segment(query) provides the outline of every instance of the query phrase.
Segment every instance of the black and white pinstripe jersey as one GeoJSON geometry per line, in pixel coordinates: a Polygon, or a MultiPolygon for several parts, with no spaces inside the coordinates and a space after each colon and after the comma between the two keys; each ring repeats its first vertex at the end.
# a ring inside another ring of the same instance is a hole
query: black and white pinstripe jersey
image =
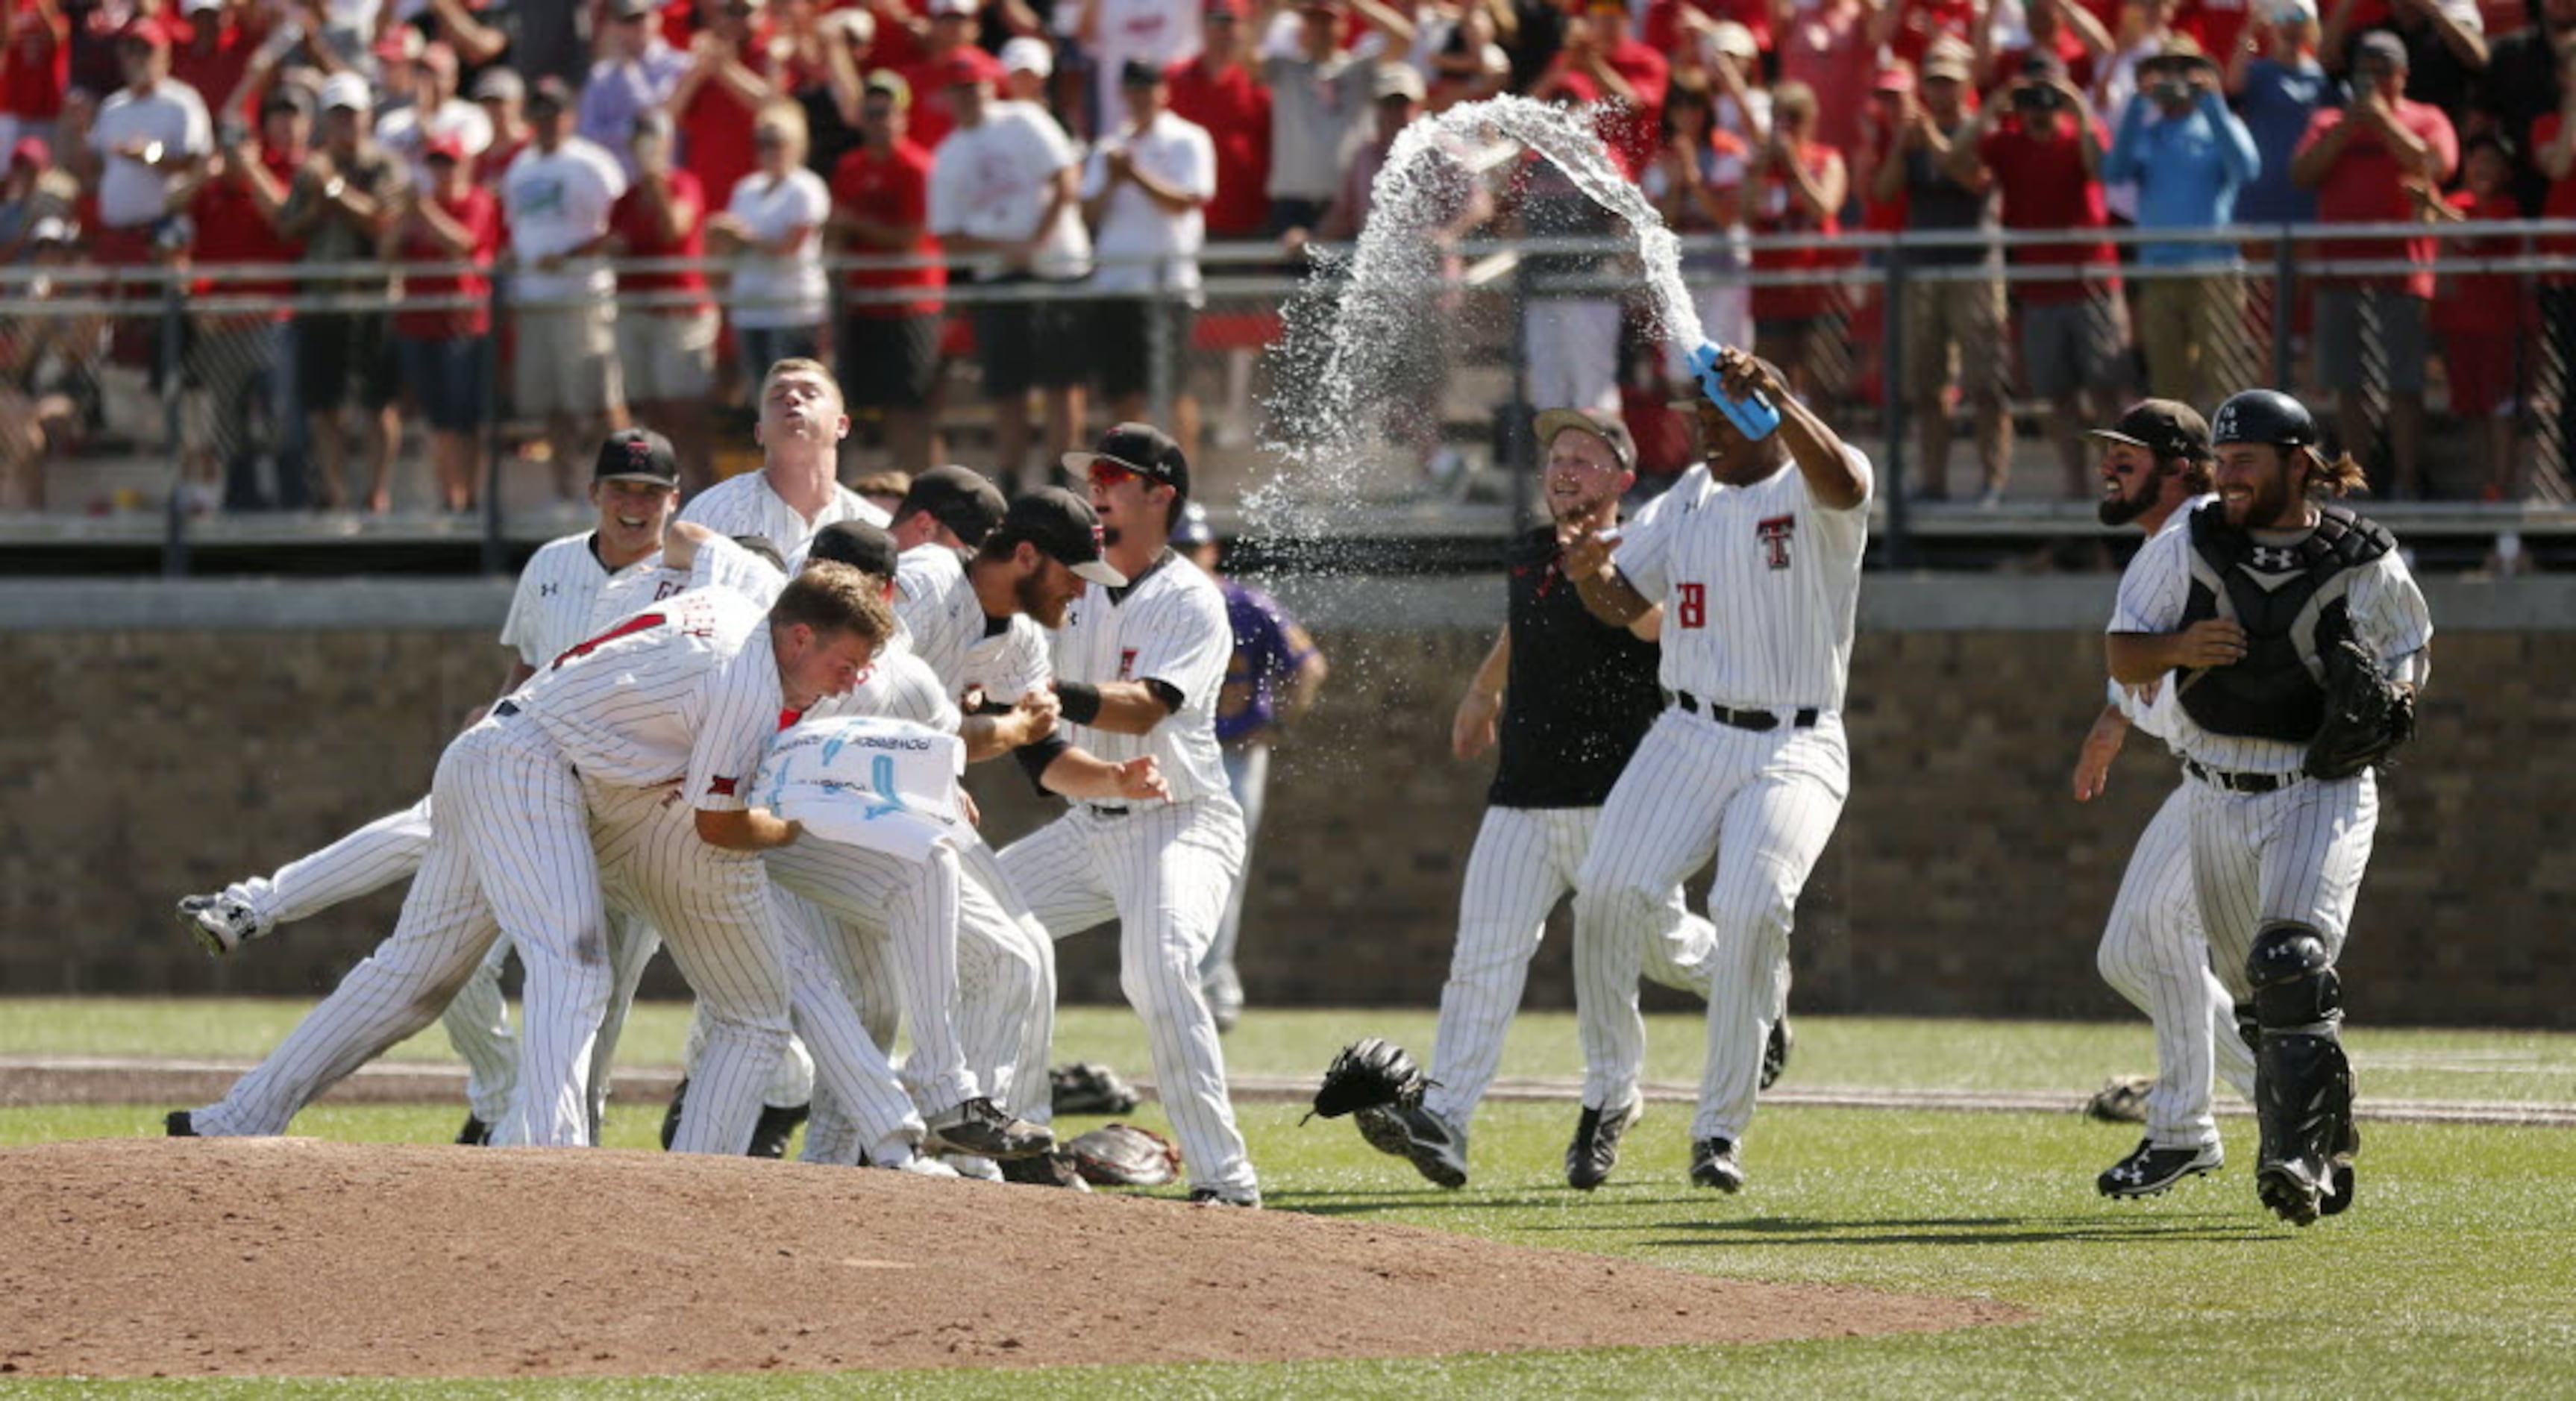
{"type": "Polygon", "coordinates": [[[1053,641],[1053,665],[1056,676],[1091,685],[1158,679],[1180,691],[1183,705],[1143,736],[1119,734],[1068,722],[1059,731],[1073,744],[1113,764],[1153,754],[1177,804],[1228,790],[1214,731],[1215,704],[1232,654],[1232,632],[1223,598],[1212,579],[1167,549],[1123,590],[1088,584],[1053,641]]]}
{"type": "Polygon", "coordinates": [[[938,676],[920,657],[899,647],[879,651],[864,680],[847,695],[826,698],[804,713],[807,719],[859,716],[905,720],[953,735],[960,727],[961,713],[938,676]]]}
{"type": "MultiPolygon", "coordinates": [[[[2393,549],[2338,576],[2354,637],[2377,658],[2393,678],[2420,683],[2427,678],[2426,651],[2434,631],[2428,607],[2399,550],[2393,549]]],[[[2124,572],[2109,632],[2157,634],[2178,631],[2190,597],[2194,551],[2189,529],[2163,531],[2145,546],[2124,572]]],[[[2215,769],[2255,773],[2298,772],[2305,759],[2305,744],[2255,736],[2219,735],[2200,727],[2180,705],[2173,706],[2171,744],[2187,757],[2215,769]]],[[[2273,540],[2266,536],[2263,542],[2272,547],[2295,544],[2298,540],[2273,540]]]]}
{"type": "Polygon", "coordinates": [[[690,500],[681,510],[677,519],[700,524],[722,536],[761,535],[777,547],[791,575],[801,568],[809,542],[822,527],[846,520],[858,520],[883,527],[889,520],[886,512],[845,487],[837,486],[824,508],[810,522],[772,490],[764,473],[753,470],[719,482],[690,500]]]}
{"type": "Polygon", "coordinates": [[[700,543],[688,570],[672,569],[657,555],[650,560],[648,570],[622,572],[602,586],[589,618],[587,636],[593,635],[619,620],[667,598],[696,588],[725,587],[767,608],[784,586],[785,576],[766,561],[719,535],[700,543]]]}
{"type": "Polygon", "coordinates": [[[684,781],[683,796],[694,807],[722,810],[743,807],[740,794],[781,722],[784,696],[764,610],[732,590],[711,589],[678,594],[563,652],[511,697],[537,723],[587,782],[615,787],[654,787],[684,781]]]}
{"type": "MultiPolygon", "coordinates": [[[[2174,746],[2173,719],[2179,708],[2174,701],[2174,689],[2164,678],[2143,686],[2125,686],[2113,679],[2108,685],[2109,702],[2119,708],[2135,730],[2174,746]]],[[[2190,498],[2163,523],[2153,539],[2177,532],[2188,533],[2191,514],[2216,499],[2215,493],[2203,493],[2190,498]]]]}
{"type": "Polygon", "coordinates": [[[660,571],[658,553],[612,573],[600,562],[593,547],[594,532],[584,532],[552,540],[538,550],[520,575],[499,641],[517,652],[523,664],[541,669],[568,648],[596,634],[594,607],[613,584],[631,589],[635,582],[660,571]]]}
{"type": "MultiPolygon", "coordinates": [[[[1742,487],[1717,483],[1702,465],[1687,472],[1663,498],[1662,510],[1629,526],[1614,555],[1619,572],[1648,600],[1664,604],[1659,678],[1663,687],[1731,707],[1838,710],[1844,701],[1867,528],[1867,499],[1845,511],[1817,504],[1797,466],[1789,463],[1761,482],[1742,487]]],[[[1846,444],[1845,453],[1866,472],[1867,458],[1846,444]]]]}
{"type": "Polygon", "coordinates": [[[914,649],[935,671],[952,696],[961,696],[970,688],[980,688],[991,701],[1006,703],[1047,684],[1053,675],[1047,630],[1029,615],[1015,614],[997,627],[977,600],[960,553],[934,543],[917,547],[901,556],[895,611],[910,633],[914,649]]]}

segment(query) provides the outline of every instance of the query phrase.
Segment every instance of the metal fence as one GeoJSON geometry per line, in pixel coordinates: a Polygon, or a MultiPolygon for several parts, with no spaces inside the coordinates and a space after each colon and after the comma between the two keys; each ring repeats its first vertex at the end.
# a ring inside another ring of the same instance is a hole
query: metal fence
{"type": "MultiPolygon", "coordinates": [[[[2220,229],[1685,240],[1685,279],[1719,325],[1785,365],[1831,420],[1878,455],[1890,546],[1975,507],[1925,455],[1955,438],[1983,459],[1998,422],[2046,445],[2002,460],[2006,504],[2069,503],[2089,494],[2081,474],[2050,482],[2070,429],[2147,390],[2200,402],[2258,383],[2300,392],[2381,485],[2471,504],[2500,520],[2568,504],[2576,398],[2576,221],[2220,229]],[[2023,343],[2044,349],[2070,303],[2109,317],[2107,355],[2021,364],[2023,343]],[[2430,303],[2347,291],[2353,280],[2428,272],[2440,281],[2430,303]],[[2139,256],[2144,245],[2189,246],[2206,259],[2182,267],[2139,256]],[[2095,242],[2118,246],[2118,261],[2046,261],[2095,242]],[[2405,257],[2412,239],[2439,245],[2429,266],[2405,257]]],[[[487,566],[501,568],[509,544],[578,525],[585,460],[567,461],[603,414],[544,415],[521,396],[555,375],[565,342],[539,318],[604,319],[599,299],[522,297],[508,270],[359,264],[125,269],[22,265],[0,273],[0,497],[16,539],[159,534],[167,570],[185,572],[193,543],[279,533],[481,540],[487,566]]],[[[1331,328],[1337,310],[1391,290],[1354,284],[1342,262],[1289,265],[1267,245],[1212,247],[1197,291],[1107,297],[1088,282],[953,282],[927,326],[941,353],[926,412],[938,453],[1029,485],[1066,441],[1107,420],[1103,384],[1121,386],[1157,421],[1194,425],[1205,496],[1221,509],[1278,469],[1261,445],[1294,439],[1299,414],[1335,413],[1336,490],[1419,507],[1532,503],[1527,408],[1569,384],[1627,412],[1653,471],[1676,471],[1691,455],[1636,264],[1626,245],[1537,240],[1463,245],[1362,331],[1331,328]],[[1080,418],[986,391],[1003,361],[1028,371],[1033,351],[1040,377],[1089,383],[1093,398],[1080,418]],[[1361,340],[1370,383],[1319,399],[1321,361],[1268,354],[1290,327],[1320,352],[1361,340]],[[1033,344],[976,344],[993,308],[1019,308],[1033,344]],[[1029,425],[1018,463],[996,460],[1016,417],[1029,425]]],[[[808,346],[859,382],[847,317],[912,304],[916,290],[851,291],[847,276],[917,267],[904,258],[832,261],[832,315],[785,341],[734,330],[723,261],[618,263],[612,360],[671,357],[704,364],[703,390],[652,404],[702,479],[750,464],[748,349],[808,346]],[[638,281],[690,269],[706,275],[708,292],[635,291],[638,281]]],[[[845,475],[899,466],[890,415],[864,407],[845,475]]]]}

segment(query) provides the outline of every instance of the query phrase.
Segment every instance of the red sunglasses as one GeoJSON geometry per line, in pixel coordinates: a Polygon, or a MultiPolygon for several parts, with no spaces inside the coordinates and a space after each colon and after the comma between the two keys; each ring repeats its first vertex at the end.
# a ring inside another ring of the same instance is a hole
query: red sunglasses
{"type": "Polygon", "coordinates": [[[1140,474],[1128,467],[1103,459],[1095,459],[1087,468],[1087,480],[1094,486],[1105,490],[1110,489],[1137,478],[1140,474]]]}

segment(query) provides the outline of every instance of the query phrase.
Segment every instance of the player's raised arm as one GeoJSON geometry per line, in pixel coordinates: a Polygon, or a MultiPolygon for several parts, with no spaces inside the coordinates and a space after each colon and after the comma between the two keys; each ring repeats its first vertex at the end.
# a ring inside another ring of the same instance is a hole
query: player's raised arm
{"type": "Polygon", "coordinates": [[[1839,436],[1815,412],[1791,393],[1784,376],[1767,362],[1733,347],[1719,349],[1716,361],[1723,389],[1738,400],[1758,392],[1778,408],[1781,420],[1777,432],[1818,504],[1833,510],[1847,510],[1863,505],[1869,498],[1873,481],[1866,459],[1848,451],[1839,436]]]}

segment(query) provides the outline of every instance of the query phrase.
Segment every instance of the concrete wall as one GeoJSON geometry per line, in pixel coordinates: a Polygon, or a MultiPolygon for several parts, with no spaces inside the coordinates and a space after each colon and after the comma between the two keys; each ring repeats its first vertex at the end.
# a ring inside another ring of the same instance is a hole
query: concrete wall
{"type": "MultiPolygon", "coordinates": [[[[207,962],[169,916],[172,899],[284,861],[420,794],[458,716],[487,697],[503,666],[492,638],[507,590],[460,581],[289,584],[19,583],[0,593],[0,673],[11,677],[0,766],[0,993],[319,992],[391,925],[399,889],[346,906],[220,964],[207,962]]],[[[2091,970],[2093,946],[2132,839],[2176,779],[2168,758],[2132,745],[2101,802],[2079,807],[2065,795],[2075,745],[2097,708],[2106,577],[1872,578],[1852,678],[1853,799],[1800,911],[1795,1005],[1812,1011],[2054,1017],[2122,1014],[2091,970]]],[[[2576,949],[2561,913],[2575,884],[2576,588],[2546,578],[2433,586],[2442,639],[2420,740],[2385,789],[2383,827],[2344,970],[2354,1017],[2381,1023],[2576,1026],[2576,949]]],[[[1312,582],[1289,592],[1317,627],[1336,669],[1326,704],[1281,752],[1252,876],[1243,971],[1257,1003],[1434,1005],[1489,767],[1447,758],[1449,712],[1499,613],[1495,579],[1312,582]]],[[[1115,1001],[1114,940],[1096,933],[1063,945],[1068,1000],[1115,1001]]],[[[1015,835],[1045,815],[1013,771],[980,775],[990,834],[1015,835]]],[[[1552,938],[1530,986],[1534,1005],[1570,1005],[1562,938],[1552,938]]]]}

